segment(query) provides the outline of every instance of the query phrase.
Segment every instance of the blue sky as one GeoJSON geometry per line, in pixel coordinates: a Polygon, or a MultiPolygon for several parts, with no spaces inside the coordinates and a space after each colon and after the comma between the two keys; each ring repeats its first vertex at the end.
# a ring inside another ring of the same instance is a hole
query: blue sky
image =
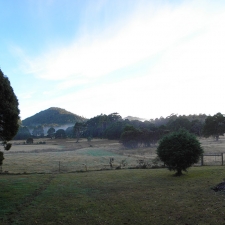
{"type": "Polygon", "coordinates": [[[130,115],[148,119],[164,116],[165,117],[173,113],[183,115],[204,113],[213,115],[224,110],[223,101],[224,94],[225,58],[225,1],[189,0],[164,0],[160,1],[140,0],[32,0],[9,1],[0,0],[0,66],[4,74],[8,76],[19,100],[22,120],[50,107],[60,107],[77,114],[89,118],[101,114],[120,113],[123,118],[130,115]]]}

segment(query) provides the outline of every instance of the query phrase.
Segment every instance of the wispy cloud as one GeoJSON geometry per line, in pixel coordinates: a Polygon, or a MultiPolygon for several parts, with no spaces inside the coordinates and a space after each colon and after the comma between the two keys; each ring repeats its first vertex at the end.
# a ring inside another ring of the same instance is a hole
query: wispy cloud
{"type": "MultiPolygon", "coordinates": [[[[26,72],[40,79],[58,82],[55,89],[61,91],[61,96],[44,103],[46,106],[50,103],[77,113],[89,117],[97,114],[118,111],[126,117],[128,111],[137,116],[148,118],[162,115],[168,115],[173,112],[186,113],[198,113],[210,111],[210,107],[205,108],[205,98],[210,97],[210,85],[218,86],[214,92],[217,96],[222,95],[223,88],[222,84],[225,68],[224,60],[225,56],[225,11],[223,7],[219,9],[212,9],[212,3],[204,1],[184,1],[176,5],[169,4],[155,5],[144,0],[144,5],[140,6],[124,19],[120,17],[121,23],[113,23],[101,30],[81,33],[81,36],[74,38],[73,43],[48,51],[41,55],[34,57],[23,56],[26,72]],[[108,75],[116,71],[123,77],[122,69],[127,68],[147,59],[150,65],[152,59],[160,54],[157,62],[147,70],[137,73],[138,77],[125,80],[121,78],[120,82],[115,80],[110,83],[102,84],[94,82],[97,80],[106,79],[108,75]],[[73,94],[66,94],[67,89],[84,85],[89,84],[89,89],[79,89],[73,94]],[[153,107],[143,113],[143,109],[148,101],[153,107]],[[73,102],[79,104],[79,109],[73,102]],[[165,102],[161,106],[160,102],[165,102]]],[[[220,100],[214,99],[213,105],[218,105],[220,100]]],[[[101,10],[101,3],[98,10],[101,10]]]]}
{"type": "Polygon", "coordinates": [[[22,93],[18,96],[20,100],[21,99],[31,99],[36,92],[34,91],[30,92],[26,92],[22,93]]]}
{"type": "Polygon", "coordinates": [[[48,80],[64,80],[69,78],[78,79],[81,77],[90,79],[103,76],[121,68],[126,67],[155,54],[161,51],[166,50],[176,44],[185,37],[189,37],[196,32],[206,29],[208,18],[206,14],[198,10],[194,10],[191,6],[186,4],[175,9],[168,6],[160,8],[154,15],[149,14],[151,11],[151,4],[146,6],[150,10],[143,13],[135,13],[130,16],[130,20],[126,21],[123,27],[115,25],[108,29],[96,35],[88,34],[77,39],[71,45],[48,52],[34,59],[30,59],[27,72],[34,73],[37,77],[48,80]]]}

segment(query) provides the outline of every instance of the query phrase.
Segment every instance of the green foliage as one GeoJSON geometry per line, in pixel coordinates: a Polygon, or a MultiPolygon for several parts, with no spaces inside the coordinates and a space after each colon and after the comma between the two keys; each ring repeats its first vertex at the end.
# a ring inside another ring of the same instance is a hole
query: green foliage
{"type": "Polygon", "coordinates": [[[196,135],[197,136],[201,137],[202,135],[203,130],[204,122],[203,122],[200,120],[194,119],[196,120],[191,121],[191,127],[190,132],[196,135]]]}
{"type": "Polygon", "coordinates": [[[13,144],[5,142],[4,145],[4,149],[8,151],[9,149],[10,151],[10,149],[12,145],[13,144]]]}
{"type": "Polygon", "coordinates": [[[33,144],[33,138],[28,138],[26,141],[27,144],[33,144]]]}
{"type": "Polygon", "coordinates": [[[34,128],[32,132],[32,135],[35,137],[44,137],[44,130],[42,125],[41,125],[34,127],[34,128]]]}
{"type": "Polygon", "coordinates": [[[47,132],[48,136],[48,137],[53,138],[55,134],[55,128],[51,127],[50,127],[47,132]]]}
{"type": "MultiPolygon", "coordinates": [[[[171,114],[171,115],[165,118],[163,117],[157,118],[153,120],[152,118],[151,120],[149,121],[157,127],[162,126],[162,125],[166,126],[173,121],[174,121],[179,118],[188,119],[191,123],[193,120],[197,120],[201,122],[202,123],[204,123],[205,119],[206,119],[207,115],[203,114],[196,115],[192,115],[184,116],[186,115],[181,116],[181,115],[179,116],[175,114],[171,114]]],[[[186,127],[185,129],[187,129],[186,127]]]]}
{"type": "Polygon", "coordinates": [[[167,165],[169,170],[172,170],[177,171],[177,175],[181,175],[182,171],[186,171],[186,169],[190,167],[195,163],[199,161],[200,157],[203,153],[203,150],[200,144],[200,143],[193,134],[191,134],[185,130],[184,129],[180,129],[179,131],[171,133],[165,136],[160,140],[159,145],[157,149],[157,154],[161,161],[162,161],[167,165]]]}
{"type": "Polygon", "coordinates": [[[1,70],[0,71],[0,140],[7,141],[11,140],[16,134],[18,130],[19,126],[19,116],[18,101],[16,95],[15,95],[12,87],[11,87],[9,79],[3,74],[1,70]]]}
{"type": "Polygon", "coordinates": [[[61,129],[57,130],[55,134],[55,138],[59,139],[63,139],[67,137],[66,136],[65,130],[61,129]]]}
{"type": "Polygon", "coordinates": [[[85,128],[85,124],[83,123],[78,122],[76,123],[75,124],[73,128],[74,133],[77,140],[77,142],[78,142],[83,133],[83,132],[85,128]]]}
{"type": "MultiPolygon", "coordinates": [[[[4,146],[5,150],[10,150],[8,149],[12,146],[7,144],[7,142],[13,138],[16,134],[18,130],[19,126],[19,116],[18,101],[16,95],[15,95],[12,87],[11,87],[9,79],[5,76],[1,70],[0,71],[0,141],[3,141],[4,146]]],[[[0,164],[2,164],[3,158],[4,160],[3,153],[1,153],[0,160],[0,164]]]]}
{"type": "Polygon", "coordinates": [[[74,138],[74,128],[72,125],[71,127],[67,127],[66,131],[65,129],[66,135],[66,136],[70,138],[74,138]]]}
{"type": "Polygon", "coordinates": [[[165,127],[156,128],[154,127],[150,127],[153,128],[152,130],[148,128],[143,127],[139,128],[137,128],[132,125],[126,125],[124,129],[120,139],[122,143],[125,147],[132,148],[136,148],[140,146],[149,147],[152,145],[150,144],[156,144],[156,143],[161,137],[167,133],[169,132],[163,128],[165,127]]]}
{"type": "Polygon", "coordinates": [[[203,133],[205,137],[213,136],[214,137],[218,140],[220,135],[224,135],[225,131],[225,118],[222,113],[218,113],[213,116],[208,116],[205,121],[205,124],[203,129],[203,133]]]}
{"type": "Polygon", "coordinates": [[[123,131],[125,124],[124,126],[124,122],[120,121],[118,121],[112,124],[105,130],[105,134],[104,136],[109,139],[112,140],[118,140],[120,137],[123,131]]]}
{"type": "MultiPolygon", "coordinates": [[[[103,114],[99,115],[88,120],[85,124],[85,130],[83,131],[83,135],[84,137],[88,137],[90,136],[94,138],[100,138],[107,137],[106,133],[111,126],[121,120],[122,120],[121,116],[117,113],[112,113],[108,115],[103,114]]],[[[110,134],[109,135],[110,137],[110,134]]]]}
{"type": "Polygon", "coordinates": [[[129,148],[134,148],[138,147],[138,143],[140,139],[141,134],[140,130],[135,128],[134,126],[128,125],[124,127],[124,129],[120,139],[123,145],[129,148]]]}
{"type": "Polygon", "coordinates": [[[84,136],[87,137],[92,136],[90,137],[97,138],[101,138],[103,137],[103,133],[105,130],[107,126],[107,115],[103,114],[102,114],[88,120],[85,124],[86,128],[84,132],[84,136]]]}
{"type": "MultiPolygon", "coordinates": [[[[98,133],[109,139],[119,139],[124,131],[126,125],[132,126],[141,132],[138,138],[138,144],[132,139],[130,145],[143,146],[148,147],[152,145],[150,144],[155,144],[162,136],[171,131],[176,131],[183,128],[194,134],[198,136],[202,136],[202,132],[204,123],[206,116],[205,114],[194,115],[184,116],[178,116],[173,114],[170,116],[165,118],[161,117],[158,119],[143,122],[138,120],[130,120],[126,119],[124,120],[120,119],[116,122],[107,125],[105,130],[103,129],[101,124],[95,120],[92,133],[96,132],[96,136],[98,136],[98,133]]],[[[133,132],[129,132],[130,137],[135,134],[133,132]]],[[[106,120],[107,115],[100,115],[106,120]]],[[[89,123],[90,121],[86,122],[89,123]]]]}
{"type": "Polygon", "coordinates": [[[20,126],[18,131],[15,137],[13,138],[16,140],[25,140],[30,137],[31,137],[31,135],[29,129],[25,126],[20,126]]]}
{"type": "Polygon", "coordinates": [[[0,167],[2,165],[4,158],[4,156],[3,152],[0,151],[0,167]]]}
{"type": "Polygon", "coordinates": [[[177,131],[182,128],[188,130],[186,131],[190,131],[191,127],[191,122],[185,117],[181,117],[180,115],[180,117],[173,119],[170,120],[167,125],[168,129],[172,131],[177,131]]]}
{"type": "Polygon", "coordinates": [[[171,114],[171,115],[165,118],[161,117],[154,120],[150,120],[152,124],[153,124],[157,127],[164,126],[166,130],[175,131],[179,130],[179,129],[183,128],[192,133],[198,136],[202,136],[202,133],[205,120],[207,117],[205,114],[193,115],[184,116],[186,115],[179,116],[174,114],[171,114]]]}

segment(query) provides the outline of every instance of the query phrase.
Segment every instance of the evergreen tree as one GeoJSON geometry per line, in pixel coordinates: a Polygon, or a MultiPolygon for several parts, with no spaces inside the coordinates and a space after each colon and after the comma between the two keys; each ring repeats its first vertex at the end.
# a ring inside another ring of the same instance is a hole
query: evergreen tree
{"type": "MultiPolygon", "coordinates": [[[[9,80],[3,73],[0,68],[0,142],[1,140],[5,150],[9,150],[11,146],[12,145],[7,142],[9,141],[15,136],[18,130],[19,126],[19,114],[18,101],[16,96],[14,93],[13,88],[12,88],[9,80]]],[[[0,164],[1,166],[4,159],[3,153],[0,153],[0,164]]]]}
{"type": "Polygon", "coordinates": [[[29,129],[25,126],[20,126],[18,131],[15,137],[13,138],[16,140],[25,140],[31,137],[31,135],[29,129]]]}
{"type": "Polygon", "coordinates": [[[123,134],[122,132],[120,139],[123,145],[130,148],[137,148],[138,146],[139,141],[140,143],[141,137],[142,132],[138,129],[131,125],[127,125],[123,130],[123,134]]]}
{"type": "Polygon", "coordinates": [[[208,116],[205,121],[205,124],[203,129],[203,133],[205,137],[213,136],[217,140],[218,140],[220,135],[222,135],[223,136],[225,132],[225,118],[223,114],[219,113],[218,113],[213,116],[208,116]]]}
{"type": "Polygon", "coordinates": [[[55,136],[56,139],[65,139],[66,137],[66,133],[64,129],[60,129],[56,131],[55,136]]]}
{"type": "Polygon", "coordinates": [[[195,136],[187,131],[183,129],[178,130],[180,131],[173,132],[167,135],[166,135],[160,140],[159,145],[157,149],[157,154],[161,161],[162,161],[167,165],[169,170],[173,170],[178,172],[175,174],[179,176],[182,175],[182,171],[186,171],[186,169],[193,165],[193,164],[198,162],[201,155],[203,154],[203,150],[199,142],[195,136]]]}
{"type": "Polygon", "coordinates": [[[73,128],[75,136],[77,140],[77,142],[76,140],[77,144],[83,132],[84,128],[85,128],[84,123],[81,123],[77,122],[74,126],[73,128]]]}
{"type": "Polygon", "coordinates": [[[50,136],[51,140],[54,136],[55,134],[55,128],[51,127],[52,128],[49,128],[47,132],[49,138],[50,136]]]}

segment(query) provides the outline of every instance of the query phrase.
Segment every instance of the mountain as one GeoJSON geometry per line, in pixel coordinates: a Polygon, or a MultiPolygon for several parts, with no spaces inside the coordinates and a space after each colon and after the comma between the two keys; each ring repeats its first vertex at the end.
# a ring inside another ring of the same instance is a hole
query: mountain
{"type": "Polygon", "coordinates": [[[131,121],[135,120],[142,121],[142,122],[146,120],[147,119],[137,117],[129,116],[126,117],[122,119],[125,119],[123,120],[127,119],[131,121]]]}
{"type": "Polygon", "coordinates": [[[40,125],[49,126],[60,126],[68,124],[75,124],[75,122],[83,122],[87,120],[87,119],[67,111],[64,109],[59,108],[55,107],[51,107],[51,108],[42,111],[32,116],[27,118],[22,121],[23,126],[28,126],[28,127],[40,125]]]}

